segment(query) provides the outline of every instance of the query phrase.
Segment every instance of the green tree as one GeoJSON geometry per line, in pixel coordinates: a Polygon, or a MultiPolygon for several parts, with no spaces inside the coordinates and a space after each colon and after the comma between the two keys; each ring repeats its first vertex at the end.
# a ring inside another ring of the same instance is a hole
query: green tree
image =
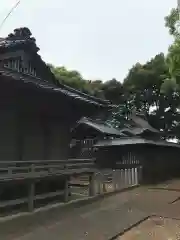
{"type": "Polygon", "coordinates": [[[167,111],[166,112],[166,121],[171,123],[171,127],[170,125],[169,130],[170,131],[180,139],[180,85],[180,33],[179,16],[178,9],[173,8],[167,17],[165,17],[165,23],[166,27],[168,27],[170,34],[174,37],[174,41],[170,47],[169,47],[166,61],[169,71],[169,78],[165,80],[161,88],[167,98],[167,102],[169,103],[169,107],[167,111]]]}
{"type": "Polygon", "coordinates": [[[104,97],[104,98],[109,100],[114,104],[118,104],[122,102],[123,101],[124,91],[122,83],[118,81],[114,78],[112,80],[108,81],[107,81],[103,84],[102,89],[104,97]]]}
{"type": "Polygon", "coordinates": [[[162,53],[158,54],[153,58],[145,63],[146,64],[137,63],[131,68],[127,76],[122,83],[115,79],[115,78],[109,81],[104,82],[100,80],[93,81],[84,79],[80,73],[76,71],[70,71],[63,67],[58,67],[50,66],[51,70],[55,75],[59,82],[89,94],[102,98],[107,99],[118,106],[112,111],[112,116],[108,119],[108,123],[118,127],[123,127],[124,124],[128,119],[129,114],[133,108],[144,113],[151,124],[152,125],[163,132],[167,136],[174,135],[180,139],[180,106],[179,108],[180,100],[180,36],[178,30],[178,11],[174,7],[165,19],[165,25],[175,40],[169,48],[167,56],[162,53]]]}
{"type": "Polygon", "coordinates": [[[54,74],[59,83],[64,84],[88,94],[105,99],[109,100],[114,104],[119,104],[122,99],[121,100],[123,93],[123,88],[121,83],[115,79],[110,80],[103,83],[101,80],[95,80],[93,81],[84,79],[78,71],[73,70],[73,71],[68,70],[64,67],[54,67],[53,65],[49,64],[49,66],[51,70],[54,74]]]}
{"type": "Polygon", "coordinates": [[[128,114],[134,109],[144,113],[146,117],[149,121],[151,125],[158,129],[162,131],[167,138],[171,135],[178,135],[175,130],[178,124],[178,112],[179,96],[170,77],[168,66],[166,63],[166,58],[164,54],[160,53],[143,65],[139,63],[135,64],[129,72],[126,78],[123,83],[124,96],[124,102],[122,106],[122,101],[118,108],[116,108],[112,114],[112,116],[109,120],[114,126],[118,127],[122,127],[128,119],[128,114]]]}
{"type": "Polygon", "coordinates": [[[76,89],[83,91],[85,88],[87,84],[85,80],[84,80],[79,72],[75,71],[69,71],[64,67],[55,67],[51,65],[49,65],[56,78],[60,83],[65,84],[76,89]]]}
{"type": "Polygon", "coordinates": [[[170,12],[168,16],[165,17],[165,25],[169,30],[170,35],[174,36],[175,37],[179,36],[178,28],[179,24],[178,23],[179,17],[178,8],[173,8],[170,12]]]}
{"type": "Polygon", "coordinates": [[[157,108],[159,104],[159,99],[161,90],[161,86],[168,73],[168,69],[165,63],[165,57],[163,53],[160,53],[153,58],[145,64],[143,65],[139,63],[133,66],[123,83],[124,87],[129,94],[134,100],[134,106],[138,111],[142,111],[146,113],[148,115],[152,108],[152,107],[156,107],[157,108]]]}

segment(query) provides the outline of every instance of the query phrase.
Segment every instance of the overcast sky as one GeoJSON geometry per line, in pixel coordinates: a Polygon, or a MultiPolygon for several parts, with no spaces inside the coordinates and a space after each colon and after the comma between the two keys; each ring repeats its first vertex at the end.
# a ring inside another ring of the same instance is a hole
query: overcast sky
{"type": "MultiPolygon", "coordinates": [[[[164,26],[164,18],[169,12],[171,8],[176,7],[177,0],[80,0],[21,0],[21,4],[18,7],[8,19],[0,31],[0,36],[5,36],[15,28],[24,26],[29,27],[33,35],[37,39],[37,43],[40,48],[40,54],[44,60],[57,66],[65,66],[69,69],[74,69],[80,71],[85,78],[105,80],[115,78],[122,81],[133,64],[137,62],[143,63],[155,55],[160,52],[167,52],[168,47],[172,40],[168,33],[168,31],[164,26]]],[[[13,5],[18,1],[14,0],[0,0],[0,20],[1,22],[13,5]]]]}

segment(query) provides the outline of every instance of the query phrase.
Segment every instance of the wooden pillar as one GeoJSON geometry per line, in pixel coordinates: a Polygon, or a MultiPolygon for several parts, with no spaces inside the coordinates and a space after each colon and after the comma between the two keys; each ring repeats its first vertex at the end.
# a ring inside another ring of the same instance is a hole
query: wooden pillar
{"type": "Polygon", "coordinates": [[[121,169],[119,169],[119,173],[118,184],[118,189],[120,189],[123,185],[124,184],[123,179],[124,181],[123,174],[123,170],[121,169]]]}
{"type": "Polygon", "coordinates": [[[131,171],[131,185],[134,185],[134,168],[131,168],[130,173],[131,171]]]}
{"type": "MultiPolygon", "coordinates": [[[[153,151],[155,150],[151,149],[153,148],[147,147],[142,151],[142,153],[140,157],[140,161],[137,163],[142,165],[142,169],[141,184],[153,183],[152,182],[151,175],[152,177],[151,169],[155,168],[154,167],[153,161],[154,157],[153,156],[153,151]]],[[[136,169],[137,175],[138,177],[139,171],[138,173],[139,165],[136,169]]],[[[137,180],[136,184],[138,184],[139,179],[137,176],[137,180]]]]}
{"type": "Polygon", "coordinates": [[[101,194],[101,184],[99,180],[98,181],[98,194],[101,194]]]}
{"type": "Polygon", "coordinates": [[[102,176],[99,172],[97,176],[96,174],[97,178],[98,184],[98,194],[101,194],[102,192],[102,176]]]}
{"type": "Polygon", "coordinates": [[[129,186],[128,185],[128,169],[125,169],[124,171],[124,175],[125,187],[129,186]]]}
{"type": "Polygon", "coordinates": [[[95,196],[95,175],[93,172],[89,177],[89,195],[91,196],[95,196]]]}
{"type": "Polygon", "coordinates": [[[68,202],[69,198],[69,177],[66,177],[65,181],[64,194],[64,202],[68,202]]]}
{"type": "Polygon", "coordinates": [[[132,177],[131,175],[132,173],[131,168],[129,168],[128,171],[128,185],[131,186],[132,180],[131,181],[132,177]]]}
{"type": "Polygon", "coordinates": [[[107,192],[106,189],[106,179],[104,171],[102,169],[102,191],[103,193],[107,192]]]}
{"type": "Polygon", "coordinates": [[[121,169],[118,169],[117,172],[117,189],[120,189],[122,184],[122,176],[121,169]]]}
{"type": "Polygon", "coordinates": [[[112,177],[113,183],[113,190],[115,191],[117,188],[117,170],[113,171],[112,175],[113,173],[113,179],[112,177]]]}
{"type": "Polygon", "coordinates": [[[138,180],[137,184],[141,184],[142,182],[142,166],[141,166],[137,168],[138,176],[138,180]]]}
{"type": "Polygon", "coordinates": [[[103,191],[104,193],[107,192],[106,188],[106,184],[107,183],[103,182],[103,191]]]}
{"type": "Polygon", "coordinates": [[[28,211],[31,212],[34,210],[34,203],[35,189],[35,182],[33,181],[29,183],[28,186],[28,211]]]}
{"type": "Polygon", "coordinates": [[[132,171],[132,185],[135,185],[135,168],[133,166],[132,171]]]}

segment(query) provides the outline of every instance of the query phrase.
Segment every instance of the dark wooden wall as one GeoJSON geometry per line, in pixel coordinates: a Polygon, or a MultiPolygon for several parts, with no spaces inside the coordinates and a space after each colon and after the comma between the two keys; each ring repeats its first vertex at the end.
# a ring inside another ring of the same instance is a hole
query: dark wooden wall
{"type": "Polygon", "coordinates": [[[143,157],[140,150],[142,148],[139,146],[129,145],[125,145],[123,146],[115,146],[100,148],[99,149],[97,148],[95,152],[95,155],[97,159],[97,163],[99,168],[114,168],[118,167],[115,165],[118,163],[122,163],[124,158],[126,159],[131,158],[128,156],[129,152],[132,156],[134,156],[133,160],[138,159],[142,162],[142,159],[143,157]]]}
{"type": "Polygon", "coordinates": [[[73,106],[69,105],[69,108],[66,106],[67,102],[63,101],[64,108],[60,100],[59,109],[57,106],[58,102],[51,102],[52,99],[49,100],[50,95],[42,94],[38,91],[33,90],[27,87],[25,88],[17,82],[9,81],[1,78],[0,99],[0,115],[1,113],[0,122],[0,160],[50,160],[67,159],[68,155],[70,139],[71,139],[70,130],[77,119],[78,115],[74,114],[71,112],[72,116],[70,116],[70,112],[73,106]]]}
{"type": "Polygon", "coordinates": [[[146,146],[144,150],[145,151],[143,165],[143,178],[145,183],[155,183],[173,178],[178,177],[180,177],[180,162],[179,158],[180,154],[180,149],[175,147],[150,146],[146,146]]]}
{"type": "Polygon", "coordinates": [[[139,163],[138,164],[142,166],[142,179],[141,183],[147,184],[156,183],[167,180],[173,178],[180,177],[180,149],[175,147],[164,147],[160,146],[150,145],[140,144],[142,145],[130,145],[120,146],[96,149],[95,155],[97,163],[98,168],[102,169],[105,168],[114,168],[112,169],[118,168],[117,163],[123,162],[124,157],[128,160],[128,154],[134,155],[134,159],[137,159],[139,163]]]}

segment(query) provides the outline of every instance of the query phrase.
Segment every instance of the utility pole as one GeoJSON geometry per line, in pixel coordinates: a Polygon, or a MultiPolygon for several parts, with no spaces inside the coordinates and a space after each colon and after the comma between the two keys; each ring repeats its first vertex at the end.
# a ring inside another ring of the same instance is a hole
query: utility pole
{"type": "Polygon", "coordinates": [[[180,0],[177,0],[178,10],[180,10],[180,0]]]}
{"type": "Polygon", "coordinates": [[[20,3],[22,1],[20,0],[18,1],[17,2],[17,3],[13,6],[9,12],[3,20],[1,24],[0,25],[0,31],[3,26],[5,22],[11,14],[17,7],[20,3]]]}

